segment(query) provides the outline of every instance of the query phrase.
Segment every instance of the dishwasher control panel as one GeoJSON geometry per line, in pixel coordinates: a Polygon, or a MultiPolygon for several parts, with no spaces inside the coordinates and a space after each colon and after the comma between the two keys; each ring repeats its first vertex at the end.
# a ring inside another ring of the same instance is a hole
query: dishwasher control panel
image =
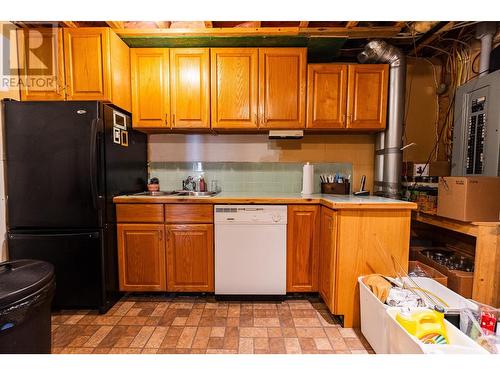
{"type": "Polygon", "coordinates": [[[217,223],[249,224],[247,223],[260,224],[287,224],[287,205],[214,205],[214,221],[217,223]]]}

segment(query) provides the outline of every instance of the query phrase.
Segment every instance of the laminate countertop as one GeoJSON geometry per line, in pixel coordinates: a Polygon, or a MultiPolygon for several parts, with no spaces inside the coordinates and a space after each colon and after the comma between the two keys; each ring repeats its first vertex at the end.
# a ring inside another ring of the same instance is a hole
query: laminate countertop
{"type": "Polygon", "coordinates": [[[304,196],[299,193],[282,193],[228,192],[222,192],[210,197],[168,196],[148,196],[126,195],[117,196],[113,199],[114,203],[138,203],[149,204],[154,203],[163,204],[176,203],[197,204],[201,203],[220,204],[319,204],[334,209],[407,209],[414,210],[418,207],[415,203],[406,201],[391,199],[375,196],[334,195],[322,194],[315,194],[304,196]]]}

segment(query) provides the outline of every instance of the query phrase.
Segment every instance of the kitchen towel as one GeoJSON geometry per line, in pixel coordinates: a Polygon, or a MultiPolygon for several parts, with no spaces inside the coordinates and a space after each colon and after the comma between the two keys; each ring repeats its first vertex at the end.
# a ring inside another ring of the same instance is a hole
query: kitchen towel
{"type": "Polygon", "coordinates": [[[308,195],[313,194],[314,188],[314,183],[313,185],[314,177],[314,166],[307,162],[303,167],[303,174],[302,195],[308,195]]]}

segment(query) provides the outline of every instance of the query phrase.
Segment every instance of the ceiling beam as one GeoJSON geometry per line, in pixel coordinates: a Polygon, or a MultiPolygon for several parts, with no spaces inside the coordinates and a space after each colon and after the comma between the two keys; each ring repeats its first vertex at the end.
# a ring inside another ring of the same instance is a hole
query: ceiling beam
{"type": "Polygon", "coordinates": [[[309,21],[300,21],[299,26],[299,28],[307,28],[309,24],[309,21]]]}
{"type": "Polygon", "coordinates": [[[437,24],[418,39],[416,43],[416,48],[411,50],[410,54],[415,55],[425,47],[430,44],[438,38],[440,33],[449,30],[454,24],[454,22],[440,22],[437,24]]]}
{"type": "Polygon", "coordinates": [[[105,21],[107,25],[113,29],[123,29],[124,27],[124,22],[122,21],[105,21]]]}
{"type": "Polygon", "coordinates": [[[351,28],[356,27],[359,23],[359,21],[348,21],[346,25],[346,28],[351,28]]]}
{"type": "Polygon", "coordinates": [[[159,29],[166,29],[170,28],[171,22],[169,21],[156,21],[155,23],[159,29]]]}
{"type": "Polygon", "coordinates": [[[357,27],[349,29],[342,27],[301,28],[297,27],[264,27],[258,28],[244,27],[222,28],[197,28],[143,29],[116,29],[115,32],[122,37],[179,37],[202,36],[233,37],[256,36],[289,36],[338,37],[355,39],[358,38],[377,38],[392,37],[398,34],[401,29],[391,26],[389,27],[357,27]]]}
{"type": "Polygon", "coordinates": [[[61,21],[61,23],[62,23],[64,27],[73,28],[74,28],[78,27],[77,23],[73,21],[61,21]]]}
{"type": "Polygon", "coordinates": [[[205,28],[212,28],[213,26],[213,25],[212,21],[204,21],[205,28]]]}

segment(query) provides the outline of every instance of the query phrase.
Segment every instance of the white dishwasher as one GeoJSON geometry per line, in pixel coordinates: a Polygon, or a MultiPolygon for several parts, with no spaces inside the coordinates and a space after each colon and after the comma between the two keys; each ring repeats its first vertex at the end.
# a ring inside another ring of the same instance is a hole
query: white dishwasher
{"type": "Polygon", "coordinates": [[[215,233],[215,295],[286,295],[286,247],[287,205],[215,205],[214,209],[215,233]]]}

